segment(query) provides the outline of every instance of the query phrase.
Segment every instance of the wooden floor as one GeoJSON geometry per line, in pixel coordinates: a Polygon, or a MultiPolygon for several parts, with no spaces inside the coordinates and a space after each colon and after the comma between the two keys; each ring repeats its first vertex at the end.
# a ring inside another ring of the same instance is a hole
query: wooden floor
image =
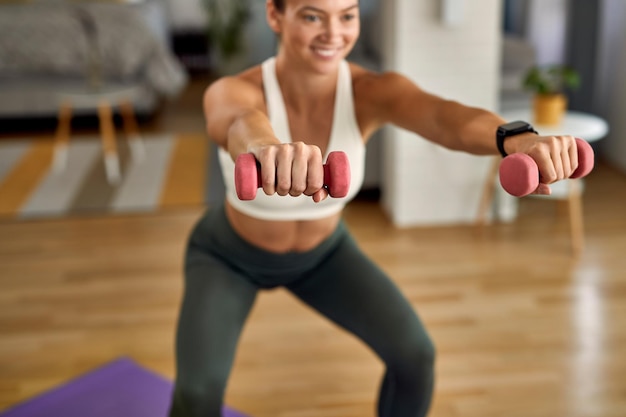
{"type": "MultiPolygon", "coordinates": [[[[437,385],[431,417],[626,417],[626,176],[600,164],[587,180],[584,200],[586,248],[578,259],[570,255],[568,230],[562,207],[554,202],[530,198],[521,200],[520,216],[513,224],[494,224],[481,229],[469,226],[394,229],[376,203],[356,200],[346,211],[347,223],[365,251],[388,272],[415,306],[437,344],[437,385]]],[[[199,208],[144,215],[75,218],[44,221],[0,221],[0,410],[123,355],[171,379],[174,374],[173,337],[182,287],[182,255],[187,233],[204,209],[199,208]]],[[[383,366],[365,346],[298,303],[281,289],[261,294],[244,331],[226,398],[229,405],[257,417],[373,417],[376,392],[383,366]]]]}

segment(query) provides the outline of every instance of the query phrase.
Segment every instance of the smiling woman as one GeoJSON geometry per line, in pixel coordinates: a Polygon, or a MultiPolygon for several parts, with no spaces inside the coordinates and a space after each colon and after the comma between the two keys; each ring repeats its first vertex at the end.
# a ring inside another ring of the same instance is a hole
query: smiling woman
{"type": "MultiPolygon", "coordinates": [[[[361,32],[358,0],[266,0],[267,24],[281,39],[276,56],[235,75],[219,79],[207,88],[203,102],[207,133],[219,148],[219,158],[226,189],[226,203],[210,208],[193,229],[185,257],[185,288],[177,334],[177,374],[171,416],[219,417],[239,337],[259,291],[280,287],[367,344],[386,366],[377,403],[379,417],[424,417],[429,410],[434,384],[434,345],[412,306],[393,281],[359,249],[342,219],[343,210],[363,184],[365,145],[374,132],[386,124],[394,124],[444,147],[479,154],[497,154],[495,131],[506,122],[494,113],[446,100],[424,91],[406,77],[394,72],[376,73],[346,60],[361,32]],[[324,184],[324,163],[330,153],[339,150],[346,155],[350,171],[349,191],[345,197],[331,198],[324,184]],[[262,189],[253,200],[240,201],[235,190],[234,161],[244,154],[258,162],[258,184],[262,189]]],[[[543,175],[551,182],[568,177],[576,167],[574,138],[566,136],[544,138],[531,133],[507,139],[503,145],[507,153],[522,152],[532,155],[543,175]]],[[[541,184],[537,191],[545,191],[547,184],[541,184]]]]}

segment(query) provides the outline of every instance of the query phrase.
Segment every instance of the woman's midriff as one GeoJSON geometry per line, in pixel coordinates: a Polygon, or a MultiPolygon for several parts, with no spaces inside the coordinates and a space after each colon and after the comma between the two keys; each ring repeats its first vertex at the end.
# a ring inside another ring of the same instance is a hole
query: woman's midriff
{"type": "Polygon", "coordinates": [[[256,246],[267,251],[276,253],[303,252],[313,249],[331,235],[335,230],[341,218],[341,213],[321,219],[302,221],[273,221],[261,220],[244,214],[238,211],[226,202],[226,214],[233,228],[243,239],[256,246]]]}

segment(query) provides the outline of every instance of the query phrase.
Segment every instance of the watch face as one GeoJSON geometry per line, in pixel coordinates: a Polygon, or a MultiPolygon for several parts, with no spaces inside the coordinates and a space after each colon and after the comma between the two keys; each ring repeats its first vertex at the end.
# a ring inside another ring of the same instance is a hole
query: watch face
{"type": "Polygon", "coordinates": [[[515,121],[506,124],[502,126],[506,131],[513,132],[524,131],[528,131],[531,127],[527,122],[521,121],[515,121]]]}

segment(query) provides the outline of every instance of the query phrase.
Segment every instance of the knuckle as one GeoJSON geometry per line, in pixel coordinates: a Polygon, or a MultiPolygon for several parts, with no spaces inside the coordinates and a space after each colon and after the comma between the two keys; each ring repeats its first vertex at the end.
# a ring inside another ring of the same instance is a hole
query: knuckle
{"type": "Polygon", "coordinates": [[[552,136],[548,138],[548,146],[551,151],[560,150],[560,149],[562,146],[561,142],[558,137],[552,136]]]}
{"type": "Polygon", "coordinates": [[[277,152],[281,157],[290,156],[293,152],[291,144],[286,143],[288,144],[283,144],[277,145],[277,152]]]}
{"type": "Polygon", "coordinates": [[[547,183],[552,183],[558,180],[556,173],[550,173],[548,174],[543,176],[544,181],[547,183]]]}
{"type": "Polygon", "coordinates": [[[300,141],[299,142],[295,142],[291,144],[293,151],[294,155],[301,157],[305,157],[307,159],[312,159],[317,158],[321,159],[322,157],[321,149],[316,145],[309,145],[304,142],[300,141]]]}
{"type": "Polygon", "coordinates": [[[311,154],[313,157],[317,157],[321,158],[322,156],[322,152],[320,147],[316,145],[311,145],[311,154]]]}
{"type": "Polygon", "coordinates": [[[274,183],[274,180],[272,176],[268,174],[263,174],[261,180],[262,181],[262,185],[264,188],[273,187],[274,183]]]}
{"type": "Polygon", "coordinates": [[[314,146],[311,155],[311,159],[314,163],[319,164],[323,163],[322,162],[323,157],[321,149],[317,146],[314,146]]]}
{"type": "Polygon", "coordinates": [[[289,193],[290,195],[294,196],[298,196],[304,193],[306,190],[305,186],[301,185],[292,185],[291,189],[289,193]]]}
{"type": "Polygon", "coordinates": [[[255,155],[258,161],[263,165],[267,163],[272,159],[273,155],[272,151],[270,149],[264,148],[260,150],[255,155]]]}
{"type": "Polygon", "coordinates": [[[306,148],[306,144],[305,143],[301,141],[298,141],[291,144],[291,145],[294,150],[294,152],[298,153],[302,153],[304,152],[306,148]]]}
{"type": "Polygon", "coordinates": [[[277,188],[285,190],[290,188],[290,184],[288,179],[283,177],[280,177],[276,182],[277,188]]]}
{"type": "Polygon", "coordinates": [[[288,193],[291,187],[291,185],[288,179],[284,178],[279,178],[277,182],[276,187],[277,191],[284,194],[288,193]]]}

